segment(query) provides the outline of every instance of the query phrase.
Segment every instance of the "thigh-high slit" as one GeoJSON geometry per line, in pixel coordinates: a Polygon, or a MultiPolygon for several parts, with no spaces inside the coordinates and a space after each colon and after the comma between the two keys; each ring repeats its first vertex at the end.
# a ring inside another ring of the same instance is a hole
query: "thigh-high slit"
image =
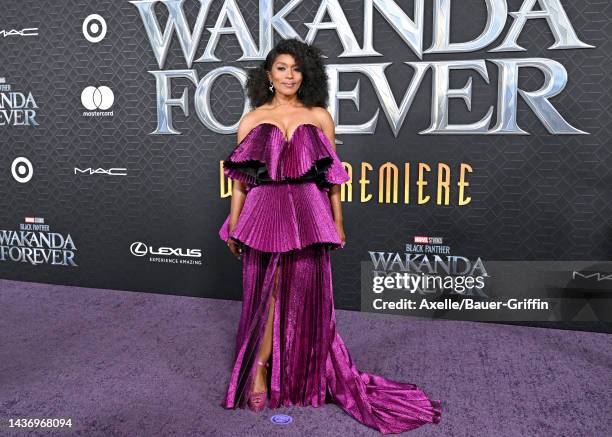
{"type": "Polygon", "coordinates": [[[243,302],[236,342],[235,360],[226,397],[222,404],[226,408],[245,407],[256,370],[256,359],[259,355],[274,289],[276,293],[274,308],[269,377],[269,398],[268,407],[272,409],[292,405],[317,407],[326,403],[335,403],[357,420],[384,433],[395,433],[418,427],[426,423],[439,423],[441,416],[440,401],[431,400],[414,384],[399,382],[358,370],[336,329],[332,282],[330,251],[329,246],[314,244],[301,249],[284,252],[263,252],[246,246],[243,255],[243,302]],[[278,282],[274,288],[274,274],[278,267],[278,282]]]}

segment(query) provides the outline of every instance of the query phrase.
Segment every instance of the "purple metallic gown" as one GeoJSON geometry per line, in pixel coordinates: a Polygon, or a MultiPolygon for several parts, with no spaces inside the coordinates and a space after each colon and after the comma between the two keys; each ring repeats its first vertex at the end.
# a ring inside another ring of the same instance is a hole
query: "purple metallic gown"
{"type": "Polygon", "coordinates": [[[229,214],[218,234],[224,242],[231,238],[243,244],[243,304],[236,340],[235,359],[226,396],[221,405],[226,408],[245,408],[256,369],[255,363],[264,333],[272,292],[275,297],[272,349],[269,372],[269,408],[296,405],[317,407],[325,403],[335,403],[357,420],[385,434],[402,432],[430,423],[438,423],[442,417],[440,401],[431,400],[415,385],[391,380],[358,370],[336,329],[333,295],[330,250],[342,246],[335,227],[328,191],[333,184],[342,184],[350,179],[327,137],[321,129],[310,123],[300,124],[288,141],[279,127],[271,123],[261,123],[251,130],[224,162],[224,175],[246,184],[247,196],[234,230],[229,234],[229,214]],[[279,267],[278,286],[274,289],[274,272],[279,267]]]}

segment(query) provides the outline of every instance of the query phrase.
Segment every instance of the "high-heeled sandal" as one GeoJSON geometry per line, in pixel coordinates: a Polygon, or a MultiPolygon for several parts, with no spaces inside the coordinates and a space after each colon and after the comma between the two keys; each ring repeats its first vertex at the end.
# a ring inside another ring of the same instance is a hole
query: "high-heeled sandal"
{"type": "MultiPolygon", "coordinates": [[[[249,409],[255,412],[259,412],[265,408],[267,401],[267,387],[266,390],[258,392],[251,391],[249,395],[248,404],[249,409]]],[[[267,376],[267,368],[269,367],[269,363],[258,360],[257,363],[258,366],[266,366],[266,375],[264,376],[264,380],[267,376]]]]}

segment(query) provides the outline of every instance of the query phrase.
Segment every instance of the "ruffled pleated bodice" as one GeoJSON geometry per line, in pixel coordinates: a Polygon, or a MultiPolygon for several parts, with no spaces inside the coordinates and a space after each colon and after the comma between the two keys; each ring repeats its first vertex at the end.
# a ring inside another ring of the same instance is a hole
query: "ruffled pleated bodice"
{"type": "Polygon", "coordinates": [[[261,123],[251,130],[224,161],[224,173],[227,177],[243,182],[247,187],[247,196],[234,230],[229,234],[229,214],[221,227],[219,235],[224,242],[230,237],[253,248],[268,252],[282,252],[302,248],[315,243],[325,243],[337,246],[341,244],[334,222],[328,191],[332,185],[347,182],[350,178],[324,132],[313,124],[305,123],[298,126],[288,141],[280,128],[273,123],[261,123]]]}

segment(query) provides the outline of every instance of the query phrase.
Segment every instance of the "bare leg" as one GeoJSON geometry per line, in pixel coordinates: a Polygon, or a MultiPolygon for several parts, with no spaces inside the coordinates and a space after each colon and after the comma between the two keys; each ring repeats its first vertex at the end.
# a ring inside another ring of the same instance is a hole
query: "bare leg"
{"type": "MultiPolygon", "coordinates": [[[[278,265],[275,273],[273,294],[270,301],[270,305],[263,339],[258,360],[266,363],[270,356],[272,348],[272,338],[274,318],[274,312],[276,296],[278,285],[279,267],[278,265]]],[[[257,369],[253,387],[253,391],[257,392],[266,390],[266,367],[262,366],[257,366],[257,369]]]]}

